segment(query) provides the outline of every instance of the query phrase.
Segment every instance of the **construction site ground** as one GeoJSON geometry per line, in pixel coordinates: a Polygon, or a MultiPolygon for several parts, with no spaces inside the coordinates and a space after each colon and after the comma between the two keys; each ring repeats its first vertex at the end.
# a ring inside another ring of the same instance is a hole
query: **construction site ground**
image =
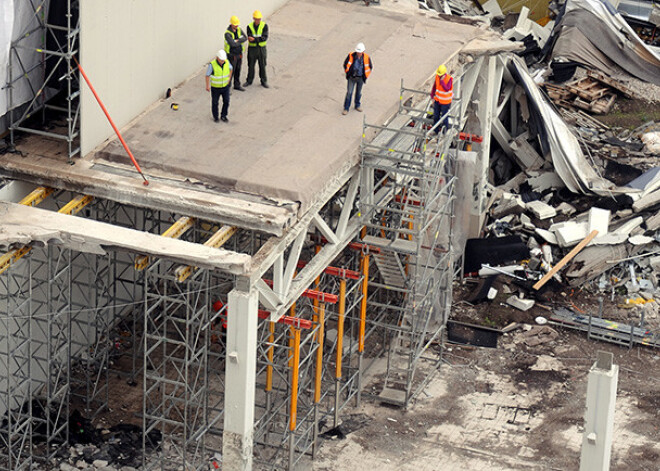
{"type": "MultiPolygon", "coordinates": [[[[578,470],[588,374],[598,351],[612,352],[620,369],[612,454],[612,468],[621,471],[657,470],[660,457],[659,387],[660,383],[660,352],[644,347],[626,348],[586,339],[586,334],[556,328],[558,335],[553,341],[530,347],[526,343],[526,334],[532,326],[534,314],[524,314],[528,320],[521,328],[500,336],[498,347],[494,349],[446,344],[442,368],[419,399],[406,410],[386,406],[373,399],[365,399],[360,407],[343,413],[347,437],[324,440],[318,458],[307,466],[318,471],[341,470],[473,470],[578,470]]],[[[372,390],[376,395],[381,378],[375,367],[366,391],[372,390]]],[[[519,312],[505,308],[521,320],[519,312]]]]}

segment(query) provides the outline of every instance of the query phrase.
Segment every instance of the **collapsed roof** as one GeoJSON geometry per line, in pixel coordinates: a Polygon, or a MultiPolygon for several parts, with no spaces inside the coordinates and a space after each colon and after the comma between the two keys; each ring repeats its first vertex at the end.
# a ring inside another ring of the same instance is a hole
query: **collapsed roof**
{"type": "Polygon", "coordinates": [[[660,57],[645,44],[612,5],[606,0],[567,0],[559,16],[548,44],[552,49],[552,60],[576,62],[610,74],[614,70],[621,70],[642,80],[660,85],[660,57]]]}

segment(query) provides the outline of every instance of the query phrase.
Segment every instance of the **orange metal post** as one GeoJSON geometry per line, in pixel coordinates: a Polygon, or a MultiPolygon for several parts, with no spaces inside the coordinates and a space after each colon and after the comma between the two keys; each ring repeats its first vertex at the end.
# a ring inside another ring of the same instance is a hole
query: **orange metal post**
{"type": "Polygon", "coordinates": [[[322,378],[323,356],[324,332],[325,304],[321,303],[319,307],[319,311],[318,320],[319,328],[317,336],[318,346],[316,360],[316,368],[314,402],[317,403],[320,401],[321,395],[322,378]]]}
{"type": "Polygon", "coordinates": [[[359,341],[358,350],[361,354],[364,350],[366,322],[367,299],[370,256],[369,254],[364,254],[362,260],[362,272],[363,276],[362,287],[362,297],[360,309],[359,341]]]}
{"type": "Polygon", "coordinates": [[[299,369],[300,347],[300,329],[292,327],[293,348],[292,363],[292,379],[291,392],[290,415],[290,424],[289,428],[291,432],[295,431],[297,418],[298,383],[299,369]]]}
{"type": "Polygon", "coordinates": [[[342,278],[340,282],[339,306],[338,311],[337,342],[336,365],[336,378],[338,379],[342,377],[342,367],[343,345],[345,312],[346,280],[342,278]]]}
{"type": "Polygon", "coordinates": [[[267,352],[268,364],[266,372],[266,384],[265,391],[268,392],[272,391],[273,375],[274,346],[275,338],[275,322],[269,322],[269,338],[268,336],[269,346],[267,352]]]}

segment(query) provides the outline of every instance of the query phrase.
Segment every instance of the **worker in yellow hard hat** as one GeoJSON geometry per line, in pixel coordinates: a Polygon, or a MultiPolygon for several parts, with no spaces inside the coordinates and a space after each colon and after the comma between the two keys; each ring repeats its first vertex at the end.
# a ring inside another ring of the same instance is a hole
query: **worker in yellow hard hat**
{"type": "Polygon", "coordinates": [[[267,51],[266,46],[269,33],[268,26],[263,20],[263,16],[260,10],[256,10],[253,14],[253,22],[247,26],[248,43],[248,69],[247,78],[244,86],[251,86],[255,75],[256,64],[258,61],[259,67],[259,73],[261,84],[264,88],[269,88],[267,81],[266,67],[267,63],[267,51]]]}
{"type": "Polygon", "coordinates": [[[248,39],[244,32],[240,29],[240,19],[236,16],[232,16],[230,19],[230,24],[227,29],[224,36],[225,42],[225,50],[233,69],[234,89],[244,91],[245,89],[241,86],[240,77],[241,68],[244,46],[244,44],[248,39]]]}
{"type": "Polygon", "coordinates": [[[443,122],[441,127],[445,129],[449,128],[449,113],[453,97],[453,78],[448,74],[446,66],[443,64],[438,67],[431,92],[431,96],[434,101],[434,115],[433,122],[436,135],[440,131],[440,127],[435,125],[444,117],[443,122]]]}

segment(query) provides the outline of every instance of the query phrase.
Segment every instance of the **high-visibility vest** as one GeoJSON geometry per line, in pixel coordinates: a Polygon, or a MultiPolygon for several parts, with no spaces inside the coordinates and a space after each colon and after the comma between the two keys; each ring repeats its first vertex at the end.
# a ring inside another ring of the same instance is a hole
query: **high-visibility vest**
{"type": "MultiPolygon", "coordinates": [[[[363,54],[364,69],[365,77],[367,78],[369,77],[371,72],[370,61],[368,54],[364,53],[363,54]]],[[[354,61],[354,54],[353,52],[349,54],[349,59],[346,65],[345,72],[346,73],[348,73],[354,61]]]]}
{"type": "Polygon", "coordinates": [[[213,69],[213,73],[210,77],[210,83],[212,87],[218,88],[222,88],[228,86],[230,81],[230,77],[231,71],[229,61],[225,60],[223,65],[220,65],[215,58],[211,63],[213,69]]]}
{"type": "MultiPolygon", "coordinates": [[[[434,100],[441,104],[451,104],[453,97],[453,80],[450,90],[446,91],[442,88],[441,84],[441,80],[440,76],[436,75],[435,88],[435,93],[434,100]]],[[[447,74],[445,74],[446,79],[445,84],[449,82],[452,78],[447,74]]]]}
{"type": "MultiPolygon", "coordinates": [[[[232,29],[228,28],[226,32],[227,32],[231,33],[235,40],[241,37],[242,36],[242,32],[240,27],[238,27],[235,33],[232,29]]],[[[229,43],[228,43],[225,38],[225,52],[229,54],[231,48],[229,43]]],[[[243,44],[242,48],[246,47],[243,44]]]]}
{"type": "MultiPolygon", "coordinates": [[[[256,30],[254,23],[250,23],[247,28],[248,28],[248,35],[254,37],[254,38],[262,36],[263,31],[265,26],[265,24],[262,20],[256,30]]],[[[262,41],[258,43],[256,42],[250,42],[248,47],[265,47],[268,41],[262,41]]]]}

